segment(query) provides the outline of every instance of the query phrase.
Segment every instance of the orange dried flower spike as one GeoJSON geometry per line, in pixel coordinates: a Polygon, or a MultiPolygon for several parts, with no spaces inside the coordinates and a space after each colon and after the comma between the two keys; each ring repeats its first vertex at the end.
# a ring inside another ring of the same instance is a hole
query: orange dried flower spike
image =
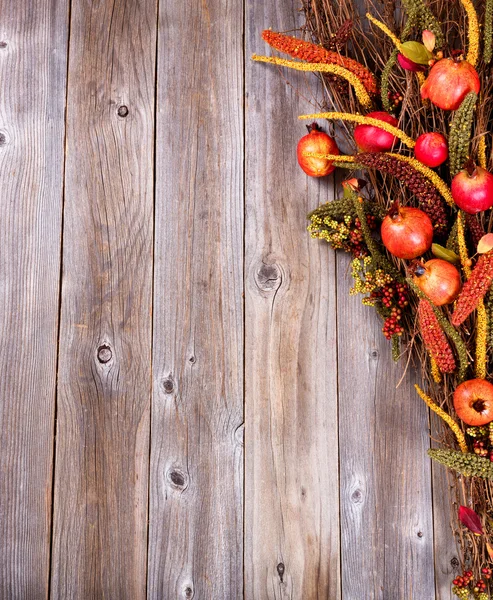
{"type": "Polygon", "coordinates": [[[290,56],[311,63],[321,63],[338,65],[353,73],[362,83],[367,91],[371,95],[377,95],[379,90],[376,78],[369,70],[360,63],[350,58],[342,56],[338,53],[327,50],[320,46],[300,39],[275,32],[271,30],[265,30],[262,34],[263,39],[273,48],[290,56]]]}
{"type": "Polygon", "coordinates": [[[450,345],[444,333],[429,301],[425,299],[421,299],[418,306],[418,314],[419,324],[423,340],[426,348],[442,373],[451,373],[455,371],[456,367],[456,362],[450,345]]]}
{"type": "Polygon", "coordinates": [[[451,319],[453,326],[460,326],[465,320],[477,307],[479,303],[485,295],[493,282],[493,250],[480,256],[472,272],[470,277],[465,284],[458,298],[455,310],[451,319]]]}

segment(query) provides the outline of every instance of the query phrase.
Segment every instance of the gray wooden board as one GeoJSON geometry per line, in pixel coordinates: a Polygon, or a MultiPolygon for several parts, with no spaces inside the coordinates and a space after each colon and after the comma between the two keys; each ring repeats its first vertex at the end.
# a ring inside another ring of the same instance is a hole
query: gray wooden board
{"type": "Polygon", "coordinates": [[[48,596],[56,371],[63,176],[64,124],[68,2],[64,0],[40,0],[34,3],[0,0],[0,70],[2,85],[0,100],[0,185],[2,191],[0,229],[0,340],[0,578],[0,599],[42,599],[48,596]]]}
{"type": "Polygon", "coordinates": [[[312,241],[306,231],[306,213],[320,203],[333,197],[331,180],[320,183],[306,177],[296,163],[296,146],[299,138],[306,133],[305,126],[296,117],[303,112],[313,112],[313,107],[299,95],[315,79],[290,72],[283,73],[290,83],[289,87],[277,68],[248,61],[252,53],[271,53],[261,38],[261,29],[294,30],[300,23],[297,2],[249,3],[247,7],[246,62],[247,109],[246,114],[246,346],[246,459],[245,596],[249,599],[326,598],[332,600],[340,599],[337,397],[335,258],[326,245],[312,241]]]}
{"type": "Polygon", "coordinates": [[[381,333],[381,325],[370,308],[361,305],[357,298],[348,296],[351,282],[348,256],[339,255],[337,261],[338,291],[339,432],[341,468],[340,472],[342,559],[342,582],[345,600],[374,599],[409,599],[434,598],[433,539],[431,480],[430,461],[426,454],[429,443],[427,408],[414,391],[412,370],[408,372],[396,390],[404,366],[392,364],[389,345],[381,333]]]}
{"type": "Polygon", "coordinates": [[[72,1],[67,116],[67,154],[65,192],[62,293],[55,479],[52,587],[52,598],[91,599],[112,598],[138,600],[146,596],[147,512],[148,491],[153,245],[153,159],[156,23],[156,0],[93,1],[76,0],[72,1]]]}
{"type": "MultiPolygon", "coordinates": [[[[450,487],[453,476],[441,465],[437,463],[432,463],[433,511],[435,558],[436,600],[452,600],[457,597],[451,591],[453,578],[461,574],[457,544],[451,528],[452,511],[457,511],[458,507],[454,505],[455,497],[454,490],[450,487]]],[[[443,422],[431,412],[432,422],[432,436],[436,439],[440,439],[443,428],[443,422]]]]}
{"type": "Polygon", "coordinates": [[[214,0],[206,2],[160,2],[157,121],[156,223],[154,303],[153,384],[148,597],[153,599],[174,598],[226,599],[241,598],[243,593],[243,256],[243,3],[239,0],[226,3],[214,0]]]}

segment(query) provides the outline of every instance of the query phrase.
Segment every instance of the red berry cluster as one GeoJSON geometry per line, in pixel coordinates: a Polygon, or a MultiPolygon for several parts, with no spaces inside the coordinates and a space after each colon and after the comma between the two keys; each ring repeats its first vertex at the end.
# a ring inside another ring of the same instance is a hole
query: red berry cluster
{"type": "Polygon", "coordinates": [[[491,454],[486,446],[486,444],[484,441],[476,440],[473,443],[474,453],[482,457],[486,457],[490,455],[491,454]]]}
{"type": "Polygon", "coordinates": [[[402,316],[402,312],[400,308],[394,307],[391,310],[391,314],[385,319],[383,328],[382,330],[384,335],[387,339],[391,339],[395,335],[400,335],[404,332],[404,328],[400,323],[402,316]]]}
{"type": "Polygon", "coordinates": [[[486,584],[483,579],[479,579],[474,586],[473,591],[477,594],[482,592],[486,592],[486,584]]]}
{"type": "MultiPolygon", "coordinates": [[[[355,216],[349,236],[349,244],[348,242],[349,249],[355,257],[360,258],[368,256],[369,252],[364,240],[364,235],[361,227],[361,223],[358,217],[355,216]]],[[[377,219],[372,215],[367,215],[367,223],[370,230],[376,230],[378,227],[377,219]]]]}
{"type": "MultiPolygon", "coordinates": [[[[480,427],[472,427],[467,430],[468,435],[475,438],[473,442],[473,449],[475,454],[482,457],[487,457],[493,463],[493,427],[486,427],[488,428],[480,427]]],[[[482,573],[492,572],[488,569],[482,573]]]]}
{"type": "Polygon", "coordinates": [[[408,298],[409,290],[406,284],[393,281],[372,292],[369,299],[381,302],[384,308],[390,310],[390,314],[387,315],[384,321],[383,331],[384,335],[387,339],[391,339],[393,335],[400,335],[405,331],[400,322],[402,318],[402,309],[408,305],[408,298]]]}
{"type": "Polygon", "coordinates": [[[472,580],[473,575],[472,571],[468,570],[470,571],[464,571],[462,575],[458,577],[453,580],[453,584],[459,588],[464,588],[468,586],[472,580]]]}
{"type": "Polygon", "coordinates": [[[490,568],[486,567],[485,567],[481,569],[481,572],[484,578],[488,580],[490,579],[492,575],[492,571],[490,568]]]}
{"type": "Polygon", "coordinates": [[[395,306],[402,308],[408,305],[408,287],[402,283],[393,282],[388,284],[387,284],[377,291],[372,292],[371,297],[380,300],[385,307],[390,309],[395,306]]]}
{"type": "Polygon", "coordinates": [[[403,97],[401,93],[397,92],[390,92],[389,90],[388,95],[389,103],[395,107],[398,107],[402,102],[403,101],[403,97]]]}

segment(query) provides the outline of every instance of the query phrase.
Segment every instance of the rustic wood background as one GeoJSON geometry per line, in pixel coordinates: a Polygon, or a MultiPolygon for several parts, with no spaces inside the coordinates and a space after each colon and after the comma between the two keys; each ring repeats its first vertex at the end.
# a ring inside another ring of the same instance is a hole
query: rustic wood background
{"type": "Polygon", "coordinates": [[[251,53],[267,51],[259,35],[264,27],[290,32],[301,24],[299,0],[201,0],[0,0],[0,179],[2,192],[0,279],[0,599],[124,599],[369,600],[449,599],[455,548],[448,529],[447,485],[442,471],[433,472],[425,451],[429,443],[428,413],[412,391],[412,372],[401,379],[373,313],[349,295],[348,259],[309,239],[305,213],[334,195],[334,181],[310,181],[295,164],[295,145],[305,129],[296,116],[314,109],[303,93],[315,79],[250,62],[251,53]]]}

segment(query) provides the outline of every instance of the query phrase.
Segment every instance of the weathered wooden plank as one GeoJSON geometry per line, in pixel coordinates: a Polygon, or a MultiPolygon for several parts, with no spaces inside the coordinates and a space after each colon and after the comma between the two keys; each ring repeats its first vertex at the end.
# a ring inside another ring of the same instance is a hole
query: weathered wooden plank
{"type": "Polygon", "coordinates": [[[68,3],[64,0],[40,0],[35,3],[0,0],[0,73],[3,84],[0,100],[0,185],[2,192],[2,216],[0,220],[0,340],[0,551],[0,598],[46,598],[48,594],[57,344],[63,178],[64,120],[68,21],[68,3]]]}
{"type": "MultiPolygon", "coordinates": [[[[306,213],[333,196],[332,180],[320,182],[308,179],[296,164],[296,143],[307,132],[297,115],[314,109],[295,92],[316,81],[291,72],[285,74],[293,87],[288,86],[276,68],[247,62],[246,161],[246,459],[245,597],[263,599],[340,598],[337,394],[335,259],[326,245],[312,241],[306,231],[306,213]]],[[[252,3],[247,6],[247,54],[269,52],[260,38],[261,30],[271,26],[277,30],[294,30],[299,22],[298,3],[252,3]]]]}
{"type": "MultiPolygon", "coordinates": [[[[461,573],[459,564],[457,544],[451,528],[451,512],[458,509],[452,504],[456,500],[453,488],[451,490],[452,477],[442,465],[432,463],[433,516],[435,560],[436,600],[452,600],[457,597],[451,591],[453,578],[461,573]]],[[[432,412],[432,434],[435,439],[440,439],[444,424],[432,412]]]]}
{"type": "Polygon", "coordinates": [[[432,598],[435,592],[433,561],[433,535],[430,461],[426,454],[429,442],[427,409],[414,392],[412,370],[408,372],[396,390],[404,366],[392,364],[389,345],[381,333],[381,324],[368,307],[363,306],[353,297],[349,297],[350,278],[347,256],[339,255],[337,260],[338,296],[339,430],[340,435],[341,487],[342,582],[345,598],[355,600],[362,598],[374,599],[403,598],[409,599],[432,598]]]}
{"type": "Polygon", "coordinates": [[[66,198],[64,216],[63,270],[56,456],[52,589],[53,598],[90,599],[113,598],[137,600],[146,596],[146,562],[150,392],[153,208],[153,166],[156,21],[156,0],[72,1],[67,120],[66,198]]]}
{"type": "Polygon", "coordinates": [[[156,218],[152,428],[148,598],[178,598],[223,599],[243,597],[242,551],[243,421],[243,269],[243,2],[236,0],[227,3],[213,0],[206,2],[160,2],[158,93],[156,218]]]}

